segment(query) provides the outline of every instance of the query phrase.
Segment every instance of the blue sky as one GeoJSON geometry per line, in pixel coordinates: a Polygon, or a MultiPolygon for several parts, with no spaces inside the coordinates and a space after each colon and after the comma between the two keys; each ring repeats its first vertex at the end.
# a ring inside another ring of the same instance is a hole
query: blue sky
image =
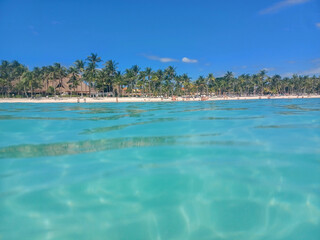
{"type": "Polygon", "coordinates": [[[0,0],[0,59],[17,60],[30,67],[48,65],[58,61],[69,67],[77,59],[84,59],[92,52],[97,53],[105,61],[112,59],[119,62],[119,68],[123,70],[137,64],[141,67],[164,68],[170,65],[175,66],[179,74],[186,73],[195,78],[199,75],[207,75],[210,71],[216,76],[221,76],[227,71],[232,71],[236,74],[253,73],[265,68],[270,75],[278,73],[284,76],[294,73],[303,74],[320,74],[320,0],[200,0],[196,1],[180,0],[108,0],[104,1],[60,0],[0,0]]]}

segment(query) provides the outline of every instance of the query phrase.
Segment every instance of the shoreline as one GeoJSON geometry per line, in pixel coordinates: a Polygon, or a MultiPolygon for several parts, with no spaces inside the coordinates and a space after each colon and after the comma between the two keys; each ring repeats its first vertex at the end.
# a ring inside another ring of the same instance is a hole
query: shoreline
{"type": "Polygon", "coordinates": [[[208,101],[212,101],[235,100],[256,100],[269,99],[267,100],[276,99],[305,99],[320,98],[320,95],[315,95],[303,96],[294,95],[290,96],[258,96],[236,97],[214,97],[203,99],[205,98],[187,98],[177,97],[173,101],[171,97],[169,98],[154,98],[132,97],[118,97],[120,98],[112,97],[106,97],[88,98],[90,97],[82,98],[73,97],[69,98],[42,98],[38,99],[24,98],[0,98],[0,103],[79,103],[96,103],[123,103],[146,102],[189,102],[208,101]]]}

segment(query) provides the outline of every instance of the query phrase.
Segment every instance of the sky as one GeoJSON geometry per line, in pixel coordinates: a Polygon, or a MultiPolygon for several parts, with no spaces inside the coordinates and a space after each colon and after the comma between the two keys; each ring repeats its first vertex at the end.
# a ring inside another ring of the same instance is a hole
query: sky
{"type": "Polygon", "coordinates": [[[151,67],[152,69],[165,68],[170,65],[176,67],[177,74],[188,73],[194,80],[200,75],[206,76],[209,72],[218,77],[224,75],[226,71],[232,71],[236,75],[244,73],[255,73],[265,68],[269,75],[277,74],[288,76],[294,73],[306,75],[320,74],[320,0],[172,0],[107,0],[103,1],[93,0],[0,0],[0,60],[17,60],[29,67],[49,65],[58,62],[70,67],[76,59],[85,59],[91,53],[96,53],[105,61],[112,59],[119,63],[119,70],[124,70],[136,64],[142,68],[151,67]]]}

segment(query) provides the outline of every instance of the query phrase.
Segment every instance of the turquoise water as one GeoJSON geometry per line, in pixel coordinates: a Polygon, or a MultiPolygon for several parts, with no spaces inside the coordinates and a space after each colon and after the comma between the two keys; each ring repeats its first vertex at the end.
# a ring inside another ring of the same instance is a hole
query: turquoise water
{"type": "Polygon", "coordinates": [[[298,99],[294,100],[265,100],[205,102],[90,104],[0,104],[0,240],[16,239],[169,239],[233,239],[237,240],[264,239],[313,240],[320,239],[320,99],[298,99]]]}

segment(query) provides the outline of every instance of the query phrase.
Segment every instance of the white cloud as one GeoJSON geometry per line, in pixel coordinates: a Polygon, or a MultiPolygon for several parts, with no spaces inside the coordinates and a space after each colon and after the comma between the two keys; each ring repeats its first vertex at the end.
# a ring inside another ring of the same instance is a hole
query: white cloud
{"type": "Polygon", "coordinates": [[[151,60],[159,61],[164,63],[171,62],[178,62],[178,61],[177,59],[169,58],[164,57],[166,58],[164,58],[156,56],[153,56],[145,55],[145,57],[151,60]]]}
{"type": "Polygon", "coordinates": [[[275,70],[275,68],[263,68],[264,71],[271,72],[275,70]]]}
{"type": "Polygon", "coordinates": [[[195,59],[190,59],[186,57],[183,57],[182,60],[182,62],[187,63],[196,63],[199,61],[195,59]]]}
{"type": "Polygon", "coordinates": [[[311,0],[283,0],[267,8],[260,11],[259,13],[263,15],[266,14],[270,14],[275,13],[283,9],[288,7],[305,3],[309,2],[311,0]]]}
{"type": "Polygon", "coordinates": [[[316,23],[316,27],[319,28],[320,28],[320,22],[318,23],[316,23]]]}

